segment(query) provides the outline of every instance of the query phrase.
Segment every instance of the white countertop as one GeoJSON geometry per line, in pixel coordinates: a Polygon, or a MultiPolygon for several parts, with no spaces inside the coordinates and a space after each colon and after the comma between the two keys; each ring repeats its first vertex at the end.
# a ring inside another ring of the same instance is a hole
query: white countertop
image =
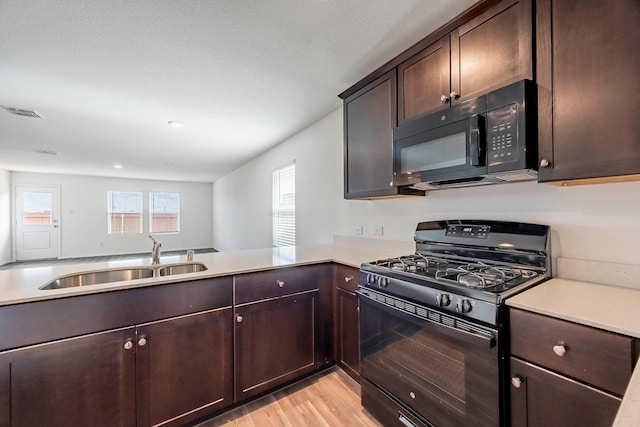
{"type": "MultiPolygon", "coordinates": [[[[374,245],[333,244],[285,247],[241,251],[195,254],[193,260],[204,263],[208,269],[203,272],[127,281],[51,290],[43,290],[37,289],[58,277],[78,272],[121,267],[151,265],[151,257],[106,262],[6,270],[0,271],[0,306],[56,298],[170,283],[213,277],[217,277],[284,267],[329,262],[334,262],[357,267],[363,262],[376,260],[414,251],[415,243],[381,241],[374,245]]],[[[186,254],[178,256],[161,256],[161,264],[168,264],[186,261],[186,254]]]]}
{"type": "MultiPolygon", "coordinates": [[[[634,337],[640,338],[640,289],[629,288],[556,278],[548,281],[507,300],[506,305],[590,326],[634,337]]],[[[613,427],[640,427],[640,364],[637,364],[624,396],[613,427]]]]}

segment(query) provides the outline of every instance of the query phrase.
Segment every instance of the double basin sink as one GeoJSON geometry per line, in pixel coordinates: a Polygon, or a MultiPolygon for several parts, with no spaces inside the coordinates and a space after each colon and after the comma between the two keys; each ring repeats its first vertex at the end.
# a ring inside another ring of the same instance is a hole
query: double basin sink
{"type": "Polygon", "coordinates": [[[41,290],[50,290],[107,283],[176,275],[206,271],[207,267],[203,263],[197,262],[186,262],[182,263],[150,266],[137,266],[99,270],[76,273],[59,277],[48,283],[40,287],[41,290]]]}

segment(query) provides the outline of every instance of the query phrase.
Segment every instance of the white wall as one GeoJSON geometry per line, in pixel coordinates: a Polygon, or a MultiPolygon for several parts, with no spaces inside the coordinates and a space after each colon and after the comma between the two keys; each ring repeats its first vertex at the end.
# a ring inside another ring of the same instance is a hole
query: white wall
{"type": "Polygon", "coordinates": [[[563,187],[527,182],[491,186],[444,190],[427,193],[427,197],[373,201],[349,201],[349,229],[362,224],[366,235],[372,238],[376,226],[383,226],[384,238],[399,240],[411,240],[418,221],[445,219],[494,219],[537,223],[550,225],[552,232],[552,256],[640,265],[640,182],[563,187]]]}
{"type": "Polygon", "coordinates": [[[271,246],[270,192],[270,172],[295,157],[297,170],[297,202],[298,244],[330,241],[332,234],[353,236],[354,226],[363,225],[364,237],[372,237],[376,226],[383,226],[383,239],[411,241],[417,222],[434,219],[467,218],[509,220],[547,224],[552,227],[552,256],[640,265],[640,182],[561,187],[533,182],[437,191],[423,197],[369,201],[343,200],[342,113],[340,109],[214,184],[214,244],[223,250],[271,246]]]}
{"type": "Polygon", "coordinates": [[[61,258],[67,258],[119,254],[150,252],[151,242],[148,237],[148,219],[145,214],[143,221],[143,233],[138,235],[108,235],[107,230],[107,191],[143,191],[144,213],[148,212],[148,192],[152,191],[180,193],[181,215],[179,233],[158,234],[158,239],[162,244],[162,251],[207,248],[212,247],[211,217],[212,207],[211,184],[107,178],[82,176],[11,172],[11,185],[51,185],[60,187],[60,202],[61,258]]]}
{"type": "Polygon", "coordinates": [[[10,172],[0,168],[0,265],[6,264],[12,261],[11,226],[11,195],[10,172]]]}
{"type": "Polygon", "coordinates": [[[347,216],[346,203],[343,199],[342,144],[342,110],[339,109],[257,158],[215,182],[213,188],[213,246],[220,250],[233,250],[272,247],[271,188],[272,172],[296,159],[296,243],[300,245],[332,242],[335,230],[346,230],[347,216]]]}

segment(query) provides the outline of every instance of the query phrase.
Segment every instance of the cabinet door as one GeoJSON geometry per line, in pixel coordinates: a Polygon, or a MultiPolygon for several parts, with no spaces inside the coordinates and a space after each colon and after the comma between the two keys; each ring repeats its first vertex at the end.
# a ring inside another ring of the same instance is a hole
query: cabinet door
{"type": "Polygon", "coordinates": [[[533,39],[532,26],[533,10],[531,0],[504,0],[463,25],[451,34],[451,91],[458,94],[460,98],[453,97],[450,103],[454,104],[473,98],[523,79],[533,79],[533,39]]]}
{"type": "Polygon", "coordinates": [[[539,181],[550,181],[611,177],[640,173],[640,86],[637,79],[640,74],[640,56],[637,52],[640,41],[640,3],[636,0],[539,0],[537,4],[537,63],[539,110],[539,153],[541,164],[539,181]]]}
{"type": "Polygon", "coordinates": [[[137,339],[138,426],[169,425],[180,425],[231,404],[233,395],[232,370],[232,308],[226,308],[137,326],[137,339]]]}
{"type": "Polygon", "coordinates": [[[342,366],[349,375],[358,380],[360,375],[359,324],[358,300],[356,295],[341,289],[337,289],[337,325],[338,343],[337,347],[338,353],[336,359],[342,366]]]}
{"type": "Polygon", "coordinates": [[[235,391],[236,402],[246,398],[260,393],[315,369],[317,304],[318,292],[314,291],[235,307],[235,391]]]}
{"type": "Polygon", "coordinates": [[[133,345],[134,328],[122,330],[102,333],[35,346],[0,354],[0,426],[104,426],[135,426],[135,349],[133,345]]]}
{"type": "Polygon", "coordinates": [[[344,126],[345,130],[344,141],[345,176],[344,189],[345,198],[361,198],[393,195],[398,193],[396,188],[392,186],[393,174],[392,149],[392,129],[397,125],[396,72],[392,70],[344,100],[344,126]]]}
{"type": "Polygon", "coordinates": [[[428,47],[424,50],[398,66],[398,123],[442,109],[449,107],[448,103],[450,91],[450,50],[449,35],[428,47]]]}
{"type": "Polygon", "coordinates": [[[521,426],[534,427],[563,426],[599,427],[612,425],[621,401],[613,396],[552,372],[511,357],[511,375],[514,379],[510,387],[511,393],[511,408],[512,426],[517,427],[521,426]]]}

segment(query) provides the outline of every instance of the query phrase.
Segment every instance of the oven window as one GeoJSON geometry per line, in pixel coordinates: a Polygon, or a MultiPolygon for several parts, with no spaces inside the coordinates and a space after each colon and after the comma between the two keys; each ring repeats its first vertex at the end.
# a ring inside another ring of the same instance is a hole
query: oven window
{"type": "Polygon", "coordinates": [[[400,152],[400,173],[408,173],[441,169],[467,164],[467,142],[466,131],[455,134],[409,146],[402,148],[400,152]]]}
{"type": "Polygon", "coordinates": [[[499,360],[497,348],[478,338],[469,338],[467,334],[425,320],[413,319],[409,315],[400,314],[392,308],[386,307],[384,303],[372,302],[365,298],[360,298],[361,356],[361,376],[393,396],[425,419],[438,426],[449,427],[464,425],[491,426],[499,425],[499,360]]]}

